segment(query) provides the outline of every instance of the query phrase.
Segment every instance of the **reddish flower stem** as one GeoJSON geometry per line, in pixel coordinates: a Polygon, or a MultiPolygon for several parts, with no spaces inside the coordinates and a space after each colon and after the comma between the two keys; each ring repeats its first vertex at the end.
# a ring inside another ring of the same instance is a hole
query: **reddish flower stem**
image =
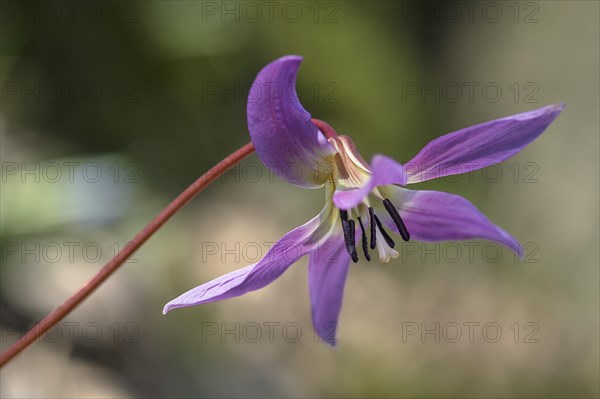
{"type": "Polygon", "coordinates": [[[312,117],[311,122],[327,137],[325,138],[329,139],[337,137],[337,133],[333,127],[327,123],[321,120],[312,117]]]}
{"type": "Polygon", "coordinates": [[[199,178],[177,197],[138,233],[118,254],[101,269],[73,295],[49,314],[3,353],[0,356],[0,368],[44,334],[72,311],[78,305],[82,302],[111,275],[167,221],[201,191],[227,170],[255,151],[252,143],[248,143],[224,159],[199,178]]]}

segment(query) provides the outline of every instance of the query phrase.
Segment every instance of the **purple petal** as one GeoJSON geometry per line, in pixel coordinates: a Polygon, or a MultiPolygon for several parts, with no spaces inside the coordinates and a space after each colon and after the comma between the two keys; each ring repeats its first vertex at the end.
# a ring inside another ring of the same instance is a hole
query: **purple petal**
{"type": "Polygon", "coordinates": [[[514,115],[473,126],[445,135],[430,142],[411,160],[404,165],[408,179],[408,183],[415,183],[454,174],[459,174],[483,168],[504,161],[518,152],[539,136],[564,108],[564,104],[555,104],[532,111],[514,115]]]}
{"type": "Polygon", "coordinates": [[[403,166],[391,158],[378,154],[373,157],[371,163],[371,177],[367,184],[357,189],[342,191],[335,191],[333,198],[334,204],[341,209],[348,209],[356,207],[376,186],[395,184],[403,185],[406,184],[406,176],[403,166]]]}
{"type": "Polygon", "coordinates": [[[259,262],[227,274],[190,290],[169,302],[164,306],[163,315],[173,309],[182,307],[193,306],[239,296],[251,291],[257,290],[267,285],[276,279],[292,264],[311,250],[314,245],[309,242],[310,237],[319,225],[319,215],[307,223],[291,231],[279,240],[259,262]]]}
{"type": "Polygon", "coordinates": [[[315,330],[322,340],[332,346],[337,344],[336,334],[339,316],[342,304],[344,288],[349,265],[350,257],[346,251],[343,238],[339,237],[319,245],[318,249],[311,253],[309,257],[309,285],[313,325],[315,330]]]}
{"type": "Polygon", "coordinates": [[[247,119],[249,132],[257,153],[263,163],[283,179],[298,186],[313,188],[322,186],[331,170],[330,164],[327,160],[335,151],[315,125],[310,121],[311,115],[303,108],[298,99],[295,88],[296,77],[302,58],[298,56],[285,56],[270,63],[259,72],[250,90],[247,105],[247,119]]]}
{"type": "MultiPolygon", "coordinates": [[[[514,237],[493,223],[472,204],[461,196],[437,191],[411,190],[393,186],[383,187],[382,194],[391,200],[399,212],[412,238],[418,241],[435,242],[451,240],[488,239],[502,244],[514,251],[523,259],[524,253],[522,247],[514,237]]],[[[376,212],[388,227],[397,232],[397,228],[382,206],[376,204],[376,212]]]]}

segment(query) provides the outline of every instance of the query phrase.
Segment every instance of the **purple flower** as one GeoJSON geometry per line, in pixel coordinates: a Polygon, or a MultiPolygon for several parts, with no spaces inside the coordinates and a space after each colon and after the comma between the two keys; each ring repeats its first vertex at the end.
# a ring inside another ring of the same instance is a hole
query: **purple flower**
{"type": "Polygon", "coordinates": [[[370,164],[363,160],[348,136],[338,136],[327,123],[314,119],[301,105],[295,92],[295,80],[302,58],[298,56],[285,56],[267,65],[258,75],[249,94],[247,113],[249,132],[257,153],[264,164],[289,183],[308,188],[326,187],[326,205],[316,217],[282,237],[260,261],[194,288],[171,301],[164,308],[164,313],[176,308],[197,305],[239,296],[266,286],[277,278],[302,256],[309,254],[308,279],[313,325],[320,337],[331,346],[337,343],[335,336],[350,259],[357,263],[360,254],[368,261],[371,257],[370,251],[377,249],[380,261],[385,262],[398,256],[394,240],[387,231],[399,234],[404,241],[411,239],[430,242],[450,240],[487,239],[503,244],[523,257],[523,249],[510,234],[494,224],[467,200],[457,195],[435,191],[409,190],[402,186],[439,177],[473,171],[505,160],[517,153],[542,133],[564,107],[562,103],[468,127],[429,142],[412,160],[403,165],[383,155],[375,155],[370,164]]]}

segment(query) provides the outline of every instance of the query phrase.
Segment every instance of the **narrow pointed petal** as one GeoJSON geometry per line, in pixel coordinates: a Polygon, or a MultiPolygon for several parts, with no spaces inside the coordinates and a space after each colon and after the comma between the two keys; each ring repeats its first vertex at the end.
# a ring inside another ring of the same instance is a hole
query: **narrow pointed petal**
{"type": "Polygon", "coordinates": [[[311,121],[311,115],[303,108],[298,99],[295,88],[296,77],[302,58],[298,56],[285,56],[270,63],[259,72],[250,90],[247,105],[247,121],[251,139],[262,162],[284,180],[301,187],[315,188],[322,186],[331,170],[329,160],[335,151],[325,137],[311,121]]]}
{"type": "Polygon", "coordinates": [[[313,324],[314,329],[323,341],[332,346],[337,344],[336,336],[339,316],[341,309],[346,278],[350,261],[350,257],[346,251],[343,238],[339,237],[321,244],[318,249],[311,253],[309,257],[309,286],[313,324]]]}
{"type": "Polygon", "coordinates": [[[292,264],[311,250],[314,245],[310,243],[310,238],[319,225],[321,214],[304,225],[292,230],[279,240],[259,262],[229,273],[188,291],[166,304],[163,311],[163,315],[172,309],[197,305],[226,299],[239,296],[251,291],[257,290],[267,285],[276,279],[292,264]]]}
{"type": "Polygon", "coordinates": [[[483,168],[504,161],[520,151],[541,134],[564,108],[564,104],[555,104],[531,111],[510,116],[466,128],[443,136],[430,142],[411,160],[404,165],[407,175],[408,183],[415,183],[449,175],[459,174],[483,168]]]}
{"type": "MultiPolygon", "coordinates": [[[[389,186],[382,189],[399,212],[412,238],[419,241],[434,242],[455,240],[486,239],[494,241],[504,245],[514,251],[522,258],[524,254],[521,246],[515,238],[492,222],[472,204],[461,196],[437,191],[411,190],[393,186],[389,186]]],[[[391,218],[385,212],[382,205],[376,205],[382,208],[376,211],[381,217],[383,222],[393,231],[399,232],[391,218]]]]}
{"type": "Polygon", "coordinates": [[[406,184],[406,176],[403,166],[391,158],[378,154],[373,157],[371,163],[371,176],[368,182],[360,188],[351,190],[341,191],[336,191],[333,196],[334,204],[341,209],[350,209],[355,207],[377,186],[396,184],[402,185],[406,184]]]}

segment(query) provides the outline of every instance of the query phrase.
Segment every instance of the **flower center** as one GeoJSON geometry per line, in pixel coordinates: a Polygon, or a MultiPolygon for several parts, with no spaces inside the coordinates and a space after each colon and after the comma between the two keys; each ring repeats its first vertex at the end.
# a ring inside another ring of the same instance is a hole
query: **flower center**
{"type": "MultiPolygon", "coordinates": [[[[355,263],[359,260],[356,247],[356,222],[349,216],[349,212],[357,214],[356,219],[360,228],[363,253],[368,262],[370,261],[369,246],[371,250],[377,248],[382,262],[388,262],[390,258],[396,258],[399,254],[394,249],[395,243],[391,236],[387,232],[378,216],[376,215],[373,207],[366,208],[366,212],[361,212],[361,208],[365,208],[363,203],[357,209],[353,209],[349,211],[344,210],[340,210],[340,215],[346,248],[347,252],[355,263]],[[367,232],[360,215],[368,212],[368,227],[370,227],[370,243],[367,236],[367,232]]],[[[401,236],[404,241],[409,241],[410,235],[404,223],[397,210],[389,199],[384,199],[383,204],[385,208],[394,222],[401,236]]]]}
{"type": "MultiPolygon", "coordinates": [[[[347,210],[340,210],[340,216],[345,245],[348,253],[354,262],[358,262],[358,257],[356,245],[356,223],[354,217],[358,222],[360,229],[362,249],[365,258],[370,261],[369,247],[372,251],[377,248],[382,262],[388,262],[390,258],[396,258],[399,254],[394,249],[395,243],[386,230],[371,204],[372,201],[381,201],[385,209],[389,214],[403,240],[409,241],[410,235],[398,211],[389,199],[382,197],[380,190],[376,187],[371,192],[357,207],[347,210]],[[370,240],[368,239],[365,225],[370,228],[370,240]]],[[[330,125],[322,121],[314,119],[312,121],[327,138],[329,142],[336,150],[332,165],[332,178],[336,190],[346,191],[359,188],[365,185],[371,177],[370,166],[358,152],[350,136],[338,135],[330,125]]]]}

